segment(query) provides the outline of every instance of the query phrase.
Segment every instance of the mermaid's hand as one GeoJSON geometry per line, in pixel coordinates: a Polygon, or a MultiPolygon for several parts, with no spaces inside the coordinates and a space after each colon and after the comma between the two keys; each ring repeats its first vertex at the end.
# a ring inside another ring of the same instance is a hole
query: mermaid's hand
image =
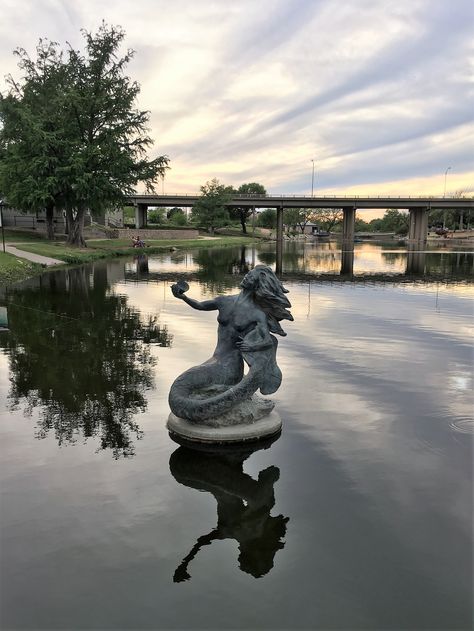
{"type": "Polygon", "coordinates": [[[242,352],[249,352],[253,349],[252,348],[242,337],[239,337],[239,339],[236,343],[236,347],[242,352]]]}
{"type": "Polygon", "coordinates": [[[176,298],[182,299],[183,298],[183,294],[184,292],[179,288],[177,284],[173,284],[171,287],[171,290],[173,294],[176,298]]]}
{"type": "Polygon", "coordinates": [[[173,295],[179,299],[183,299],[184,294],[189,288],[189,284],[184,281],[181,280],[171,286],[171,288],[173,295]]]}

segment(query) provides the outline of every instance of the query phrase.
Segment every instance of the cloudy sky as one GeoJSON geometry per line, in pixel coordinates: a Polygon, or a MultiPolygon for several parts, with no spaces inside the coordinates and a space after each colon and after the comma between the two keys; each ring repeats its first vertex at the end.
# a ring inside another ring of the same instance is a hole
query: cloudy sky
{"type": "Polygon", "coordinates": [[[315,194],[444,194],[446,169],[446,194],[462,190],[474,191],[473,61],[474,5],[471,0],[172,0],[1,0],[0,43],[1,77],[9,72],[19,76],[12,50],[20,45],[32,53],[39,36],[81,47],[80,29],[96,30],[102,19],[122,26],[127,34],[126,45],[137,51],[127,73],[142,85],[139,106],[151,112],[151,134],[155,141],[152,155],[169,154],[172,167],[165,179],[164,192],[197,192],[201,184],[214,177],[234,186],[251,181],[262,182],[270,193],[311,194],[313,162],[315,194]]]}

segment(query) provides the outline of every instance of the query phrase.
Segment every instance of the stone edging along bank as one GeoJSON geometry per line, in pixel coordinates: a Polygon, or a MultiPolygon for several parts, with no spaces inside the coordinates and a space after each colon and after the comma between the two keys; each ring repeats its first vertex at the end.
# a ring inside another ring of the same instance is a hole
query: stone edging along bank
{"type": "Polygon", "coordinates": [[[195,229],[171,230],[145,229],[115,229],[113,232],[113,238],[131,239],[136,236],[139,235],[141,239],[161,240],[178,239],[197,239],[199,236],[199,231],[195,229]]]}

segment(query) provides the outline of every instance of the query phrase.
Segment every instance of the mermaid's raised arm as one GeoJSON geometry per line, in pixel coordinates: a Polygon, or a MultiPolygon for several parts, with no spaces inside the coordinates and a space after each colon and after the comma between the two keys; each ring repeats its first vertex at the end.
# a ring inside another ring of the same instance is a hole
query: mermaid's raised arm
{"type": "Polygon", "coordinates": [[[203,301],[200,302],[196,300],[189,298],[185,295],[180,296],[176,296],[181,298],[185,302],[193,308],[199,310],[203,310],[207,311],[212,310],[217,310],[218,308],[217,302],[215,299],[203,301]]]}
{"type": "Polygon", "coordinates": [[[185,292],[189,287],[187,283],[179,282],[172,285],[171,288],[173,295],[179,299],[183,300],[185,302],[193,308],[197,310],[205,310],[205,311],[218,309],[217,299],[208,300],[200,302],[196,300],[190,298],[185,295],[185,292]]]}

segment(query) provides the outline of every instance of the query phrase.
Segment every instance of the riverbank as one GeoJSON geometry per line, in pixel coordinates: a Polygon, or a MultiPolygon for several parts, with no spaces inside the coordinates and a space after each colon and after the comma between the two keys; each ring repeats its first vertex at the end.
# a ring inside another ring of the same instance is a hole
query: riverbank
{"type": "Polygon", "coordinates": [[[0,285],[5,285],[21,281],[40,273],[45,269],[40,265],[17,257],[11,254],[0,252],[0,285]]]}
{"type": "MultiPolygon", "coordinates": [[[[201,237],[197,239],[165,240],[148,241],[146,248],[137,248],[129,247],[129,241],[117,239],[88,239],[86,248],[76,248],[67,246],[64,242],[52,242],[44,240],[15,241],[15,247],[17,251],[21,251],[63,261],[65,265],[75,265],[105,259],[142,254],[148,255],[166,252],[175,248],[180,250],[187,249],[221,247],[237,245],[248,245],[254,241],[249,237],[201,237]]],[[[0,284],[9,284],[28,278],[44,271],[43,267],[12,255],[3,253],[0,262],[0,284]]],[[[13,241],[10,236],[9,242],[13,241]]]]}

